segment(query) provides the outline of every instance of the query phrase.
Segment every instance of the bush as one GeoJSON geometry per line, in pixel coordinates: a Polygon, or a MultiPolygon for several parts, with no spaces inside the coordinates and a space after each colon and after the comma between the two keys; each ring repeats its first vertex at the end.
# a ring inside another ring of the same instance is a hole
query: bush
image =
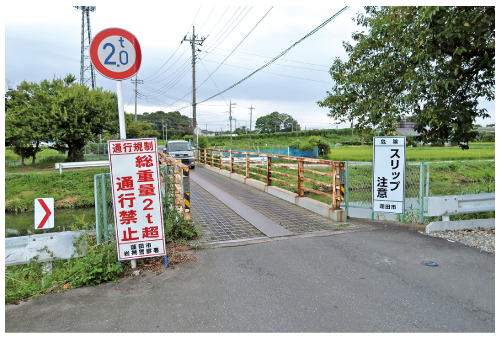
{"type": "Polygon", "coordinates": [[[310,136],[307,141],[303,143],[301,143],[299,149],[302,150],[313,150],[318,147],[318,154],[322,156],[327,155],[331,152],[330,144],[325,140],[321,137],[317,136],[310,136]]]}
{"type": "Polygon", "coordinates": [[[495,142],[495,134],[486,134],[483,139],[483,142],[495,142]]]}
{"type": "Polygon", "coordinates": [[[211,147],[209,145],[208,138],[205,136],[200,136],[202,135],[198,136],[198,147],[201,148],[207,148],[211,147]]]}
{"type": "Polygon", "coordinates": [[[296,140],[290,144],[289,143],[289,148],[295,149],[299,149],[301,144],[299,140],[298,139],[296,140]]]}

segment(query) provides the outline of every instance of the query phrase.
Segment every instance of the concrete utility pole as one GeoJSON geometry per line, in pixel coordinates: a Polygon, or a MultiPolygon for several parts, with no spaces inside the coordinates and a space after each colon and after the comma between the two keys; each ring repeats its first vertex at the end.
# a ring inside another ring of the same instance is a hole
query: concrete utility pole
{"type": "MultiPolygon", "coordinates": [[[[201,39],[196,39],[195,30],[195,26],[193,26],[193,33],[191,38],[187,40],[185,35],[184,39],[181,41],[181,45],[183,41],[188,41],[191,43],[192,51],[192,71],[193,101],[192,105],[193,107],[193,141],[196,140],[195,134],[195,130],[197,125],[196,120],[196,99],[195,66],[196,55],[195,53],[196,51],[195,44],[197,44],[201,46],[205,39],[204,37],[201,37],[201,39]]],[[[201,53],[201,50],[197,50],[200,51],[201,53]]]]}
{"type": "Polygon", "coordinates": [[[135,76],[135,80],[130,79],[132,83],[135,83],[135,114],[134,121],[137,121],[137,85],[138,83],[142,84],[143,82],[143,80],[137,80],[137,73],[135,76]]]}
{"type": "Polygon", "coordinates": [[[232,146],[232,105],[237,105],[237,103],[231,103],[231,99],[230,101],[230,112],[229,110],[230,116],[229,115],[230,125],[230,132],[231,148],[232,146]]]}
{"type": "Polygon", "coordinates": [[[250,110],[250,146],[251,144],[251,138],[252,130],[251,132],[252,122],[252,110],[257,108],[253,108],[251,104],[251,107],[249,108],[250,110]]]}

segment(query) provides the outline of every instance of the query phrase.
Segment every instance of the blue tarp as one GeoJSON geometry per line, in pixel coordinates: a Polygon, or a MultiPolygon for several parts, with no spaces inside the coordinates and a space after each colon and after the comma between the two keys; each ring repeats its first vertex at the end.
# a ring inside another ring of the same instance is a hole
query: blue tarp
{"type": "MultiPolygon", "coordinates": [[[[318,155],[318,148],[311,151],[307,150],[299,150],[290,148],[290,149],[285,148],[283,149],[272,149],[256,151],[257,150],[238,150],[234,149],[231,151],[237,151],[256,152],[268,154],[280,155],[297,157],[314,158],[318,155]]],[[[234,156],[236,157],[240,157],[244,158],[247,155],[243,154],[235,153],[234,156]]],[[[229,151],[227,152],[223,152],[223,156],[227,157],[231,156],[229,151]]],[[[256,155],[250,155],[250,157],[259,157],[256,155]]],[[[277,159],[276,157],[272,159],[277,159]]]]}

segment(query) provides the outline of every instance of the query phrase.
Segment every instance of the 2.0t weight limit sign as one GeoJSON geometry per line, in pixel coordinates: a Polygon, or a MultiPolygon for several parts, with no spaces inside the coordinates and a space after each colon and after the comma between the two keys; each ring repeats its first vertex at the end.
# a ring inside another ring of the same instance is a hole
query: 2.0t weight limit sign
{"type": "Polygon", "coordinates": [[[92,63],[98,72],[105,77],[116,80],[128,79],[137,73],[141,64],[142,55],[139,43],[136,37],[131,33],[123,29],[117,28],[109,28],[99,32],[92,41],[90,47],[90,55],[92,63]]]}

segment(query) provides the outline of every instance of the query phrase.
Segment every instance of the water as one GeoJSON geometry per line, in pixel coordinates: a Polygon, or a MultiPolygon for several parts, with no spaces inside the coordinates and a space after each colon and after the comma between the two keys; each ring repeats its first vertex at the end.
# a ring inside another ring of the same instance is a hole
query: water
{"type": "MultiPolygon", "coordinates": [[[[83,218],[84,222],[89,223],[90,228],[94,228],[95,222],[95,208],[82,208],[80,209],[56,209],[54,213],[54,223],[55,227],[46,231],[49,232],[60,232],[66,230],[71,230],[70,226],[76,222],[77,217],[83,218]]],[[[9,213],[5,212],[5,238],[12,237],[23,236],[43,233],[43,230],[34,230],[34,212],[24,213],[9,213]]]]}

